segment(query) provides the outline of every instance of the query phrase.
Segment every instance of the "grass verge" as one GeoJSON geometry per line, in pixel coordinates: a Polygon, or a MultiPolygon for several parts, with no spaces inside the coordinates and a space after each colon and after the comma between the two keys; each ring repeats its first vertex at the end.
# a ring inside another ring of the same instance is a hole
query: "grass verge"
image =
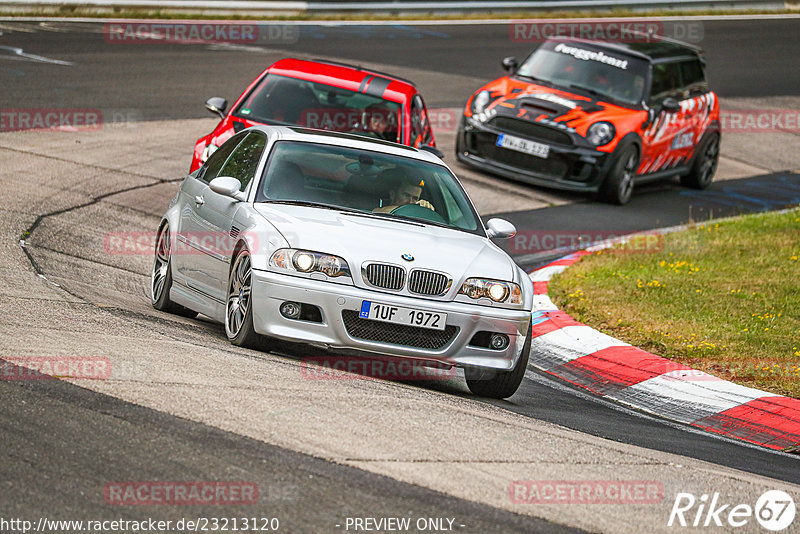
{"type": "Polygon", "coordinates": [[[550,296],[557,305],[576,319],[640,348],[740,384],[800,399],[800,208],[786,212],[750,215],[724,221],[698,225],[684,231],[667,234],[644,252],[622,247],[600,251],[588,256],[553,279],[549,286],[550,296]]]}

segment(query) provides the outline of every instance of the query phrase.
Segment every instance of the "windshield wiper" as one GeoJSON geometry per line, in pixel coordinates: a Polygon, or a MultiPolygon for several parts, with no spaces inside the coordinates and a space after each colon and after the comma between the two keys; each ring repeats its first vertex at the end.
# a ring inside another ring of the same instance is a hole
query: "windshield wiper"
{"type": "Polygon", "coordinates": [[[357,213],[361,214],[366,212],[353,208],[345,207],[332,204],[308,201],[296,200],[268,200],[265,202],[276,204],[294,205],[319,208],[347,212],[357,213]]]}
{"type": "Polygon", "coordinates": [[[555,84],[551,81],[540,78],[530,75],[525,75],[517,73],[516,72],[515,76],[531,80],[548,86],[554,86],[555,84]]]}
{"type": "Polygon", "coordinates": [[[372,212],[371,215],[387,218],[396,219],[401,219],[404,221],[415,223],[421,226],[432,225],[450,229],[459,229],[445,223],[441,223],[436,221],[432,221],[425,219],[420,219],[412,217],[396,214],[381,212],[372,212]]]}
{"type": "Polygon", "coordinates": [[[581,90],[597,96],[605,97],[609,95],[604,93],[590,87],[585,86],[578,84],[569,84],[569,88],[581,90]]]}

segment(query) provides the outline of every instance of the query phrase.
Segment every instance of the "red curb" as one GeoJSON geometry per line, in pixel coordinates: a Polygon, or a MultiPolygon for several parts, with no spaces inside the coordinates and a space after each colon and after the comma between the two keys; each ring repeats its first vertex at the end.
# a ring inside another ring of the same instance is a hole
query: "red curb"
{"type": "Polygon", "coordinates": [[[800,442],[800,400],[786,397],[777,396],[773,397],[763,397],[697,421],[692,424],[711,432],[738,438],[753,443],[777,450],[795,446],[800,442]]]}
{"type": "Polygon", "coordinates": [[[569,376],[569,380],[601,395],[606,395],[674,370],[689,370],[689,367],[652,354],[633,346],[613,346],[579,358],[560,366],[559,372],[569,376]]]}
{"type": "Polygon", "coordinates": [[[535,295],[546,295],[548,292],[548,286],[549,282],[545,281],[538,281],[533,283],[533,289],[535,295]]]}
{"type": "MultiPolygon", "coordinates": [[[[723,381],[684,365],[632,346],[613,346],[564,363],[559,363],[550,368],[538,366],[546,372],[599,395],[614,398],[614,394],[629,387],[673,371],[696,371],[696,376],[689,372],[686,377],[674,376],[675,380],[691,381],[693,376],[708,380],[723,381]]],[[[800,400],[763,392],[763,396],[715,414],[690,422],[692,426],[711,432],[777,450],[781,450],[800,445],[800,400]]],[[[534,312],[533,338],[570,326],[585,326],[561,310],[534,312]]],[[[581,251],[552,262],[541,268],[572,265],[590,252],[581,251]]],[[[546,294],[548,281],[534,282],[534,294],[546,294]]],[[[665,404],[683,402],[675,398],[664,396],[665,404]]]]}
{"type": "Polygon", "coordinates": [[[543,312],[539,317],[545,317],[548,319],[532,325],[532,339],[534,339],[545,334],[561,329],[568,326],[585,326],[584,324],[574,320],[574,319],[567,314],[561,311],[543,312]]]}

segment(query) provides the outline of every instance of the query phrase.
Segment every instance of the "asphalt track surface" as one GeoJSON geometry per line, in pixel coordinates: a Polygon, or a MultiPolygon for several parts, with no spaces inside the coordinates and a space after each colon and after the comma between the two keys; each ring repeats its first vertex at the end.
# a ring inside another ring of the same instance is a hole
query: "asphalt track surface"
{"type": "MultiPolygon", "coordinates": [[[[48,495],[25,459],[30,454],[64,457],[77,439],[87,447],[61,475],[60,485],[74,484],[71,473],[86,472],[100,482],[110,478],[93,459],[102,455],[115,470],[123,463],[138,467],[123,479],[157,477],[180,479],[228,474],[230,465],[253,473],[256,480],[283,480],[282,488],[303,484],[307,475],[320,480],[320,492],[284,502],[279,494],[272,503],[277,510],[309,521],[297,527],[302,531],[333,515],[394,515],[412,510],[419,515],[443,515],[443,510],[455,510],[478,532],[554,530],[556,526],[455,498],[234,435],[59,382],[17,384],[0,382],[4,407],[0,412],[7,461],[3,461],[0,473],[10,488],[28,487],[24,494],[2,498],[2,514],[24,512],[31,499],[47,499],[56,507],[102,512],[102,504],[78,500],[65,503],[56,484],[48,495]],[[73,435],[51,435],[47,421],[70,419],[73,435]],[[166,438],[164,456],[142,453],[166,438]],[[327,498],[333,493],[359,496],[334,502],[327,498]],[[114,436],[115,451],[108,452],[108,436],[114,436]],[[258,462],[263,457],[275,458],[275,463],[258,462]],[[130,443],[130,449],[119,450],[119,443],[130,443]]],[[[220,95],[232,100],[247,82],[273,60],[291,53],[391,65],[400,71],[417,69],[423,57],[426,71],[451,75],[456,82],[436,93],[425,93],[429,106],[461,106],[475,82],[499,75],[498,59],[510,55],[525,56],[531,45],[510,42],[506,26],[302,27],[298,42],[258,51],[223,46],[212,53],[203,48],[180,45],[105,45],[97,31],[81,31],[90,25],[78,24],[75,32],[61,24],[54,31],[13,32],[13,44],[0,35],[0,45],[11,45],[44,57],[83,56],[77,68],[62,68],[46,62],[0,61],[0,108],[62,107],[116,109],[136,120],[205,117],[202,103],[207,96],[220,95]]],[[[492,403],[523,415],[625,443],[687,456],[793,483],[800,483],[799,459],[703,434],[604,402],[531,371],[513,401],[492,403]]],[[[621,210],[584,200],[547,209],[503,214],[521,228],[584,229],[578,221],[590,220],[598,229],[647,230],[715,216],[779,208],[799,202],[800,195],[790,173],[779,173],[718,184],[704,192],[691,192],[668,186],[652,186],[621,210]]],[[[800,70],[788,68],[800,54],[800,43],[784,36],[797,34],[798,20],[705,21],[703,44],[708,53],[710,82],[722,97],[796,96],[800,83],[800,70]]],[[[464,392],[440,385],[455,396],[464,392]]]]}

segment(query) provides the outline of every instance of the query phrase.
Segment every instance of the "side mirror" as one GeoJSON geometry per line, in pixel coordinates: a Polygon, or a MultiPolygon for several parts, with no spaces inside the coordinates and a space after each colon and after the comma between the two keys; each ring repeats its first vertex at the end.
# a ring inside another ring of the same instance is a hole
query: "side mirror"
{"type": "Polygon", "coordinates": [[[517,232],[515,226],[510,222],[506,220],[497,218],[494,218],[487,221],[486,225],[488,238],[496,238],[505,239],[513,237],[517,232]]]}
{"type": "Polygon", "coordinates": [[[212,97],[207,100],[205,104],[206,109],[220,116],[220,118],[224,118],[227,107],[227,100],[223,98],[219,97],[212,97]]]}
{"type": "Polygon", "coordinates": [[[666,97],[662,102],[662,110],[673,112],[680,111],[681,107],[679,101],[672,97],[666,97]]]}
{"type": "Polygon", "coordinates": [[[431,145],[426,144],[421,146],[420,145],[420,150],[424,150],[431,153],[435,155],[439,158],[442,159],[444,158],[444,154],[442,151],[435,147],[431,145]]]}
{"type": "Polygon", "coordinates": [[[213,179],[208,186],[213,192],[238,200],[243,200],[244,196],[241,192],[241,183],[238,179],[228,176],[222,176],[213,179]]]}
{"type": "Polygon", "coordinates": [[[507,57],[502,60],[502,65],[505,70],[512,73],[516,72],[519,66],[518,60],[514,57],[507,57]]]}

